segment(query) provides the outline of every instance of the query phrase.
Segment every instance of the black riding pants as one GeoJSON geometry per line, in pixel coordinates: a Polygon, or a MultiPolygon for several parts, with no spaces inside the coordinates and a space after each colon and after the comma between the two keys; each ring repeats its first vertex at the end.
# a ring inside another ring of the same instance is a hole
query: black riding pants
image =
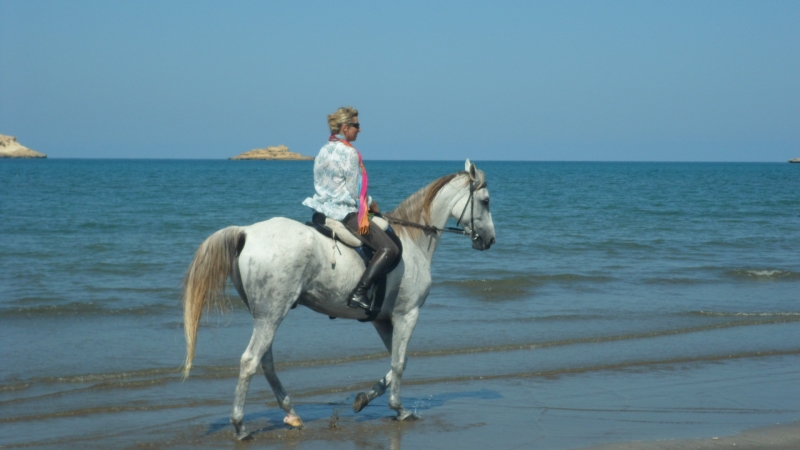
{"type": "Polygon", "coordinates": [[[345,226],[366,245],[375,250],[375,257],[384,252],[387,260],[394,262],[401,256],[400,250],[393,240],[382,230],[370,220],[369,234],[363,235],[359,234],[358,229],[358,213],[350,213],[341,221],[345,226]]]}

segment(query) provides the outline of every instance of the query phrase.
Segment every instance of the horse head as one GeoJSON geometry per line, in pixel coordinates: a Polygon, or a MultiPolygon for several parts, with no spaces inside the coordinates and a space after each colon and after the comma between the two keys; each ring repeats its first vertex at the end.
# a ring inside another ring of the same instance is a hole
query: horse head
{"type": "Polygon", "coordinates": [[[472,241],[472,247],[479,250],[488,250],[495,242],[495,231],[490,209],[490,198],[484,172],[478,169],[468,158],[465,163],[465,170],[469,178],[469,184],[464,188],[468,188],[468,194],[464,195],[462,200],[457,202],[452,212],[453,216],[469,235],[472,241]]]}

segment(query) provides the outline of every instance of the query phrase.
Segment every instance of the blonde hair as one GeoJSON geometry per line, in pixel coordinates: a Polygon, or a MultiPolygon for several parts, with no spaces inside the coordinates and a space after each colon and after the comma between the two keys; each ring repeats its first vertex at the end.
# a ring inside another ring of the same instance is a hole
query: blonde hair
{"type": "Polygon", "coordinates": [[[358,116],[358,112],[355,108],[348,106],[338,108],[334,113],[327,116],[329,128],[332,134],[338,134],[341,128],[341,126],[347,123],[351,123],[353,119],[358,116]]]}

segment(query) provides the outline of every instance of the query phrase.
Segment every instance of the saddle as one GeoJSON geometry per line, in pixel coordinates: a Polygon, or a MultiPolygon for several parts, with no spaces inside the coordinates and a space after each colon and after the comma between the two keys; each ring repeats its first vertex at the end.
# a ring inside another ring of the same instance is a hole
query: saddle
{"type": "MultiPolygon", "coordinates": [[[[366,268],[374,254],[374,250],[363,242],[339,221],[326,217],[323,213],[315,212],[312,216],[312,220],[306,224],[334,241],[332,266],[335,266],[336,253],[341,254],[336,243],[340,242],[349,247],[354,249],[364,262],[366,268]]],[[[365,311],[367,318],[357,320],[364,322],[374,321],[380,311],[385,299],[386,287],[386,275],[384,275],[370,288],[368,296],[371,301],[370,311],[365,311]]],[[[402,249],[400,241],[386,219],[376,215],[369,220],[382,230],[402,249]]],[[[335,319],[332,315],[328,317],[335,319]]]]}

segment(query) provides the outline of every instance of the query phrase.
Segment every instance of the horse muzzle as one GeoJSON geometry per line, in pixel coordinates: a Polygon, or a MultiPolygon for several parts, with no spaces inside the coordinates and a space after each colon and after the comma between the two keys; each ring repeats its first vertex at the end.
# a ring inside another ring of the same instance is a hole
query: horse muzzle
{"type": "Polygon", "coordinates": [[[493,237],[486,241],[480,236],[473,240],[472,244],[472,248],[483,251],[484,250],[488,250],[491,246],[495,244],[495,238],[493,237]]]}

